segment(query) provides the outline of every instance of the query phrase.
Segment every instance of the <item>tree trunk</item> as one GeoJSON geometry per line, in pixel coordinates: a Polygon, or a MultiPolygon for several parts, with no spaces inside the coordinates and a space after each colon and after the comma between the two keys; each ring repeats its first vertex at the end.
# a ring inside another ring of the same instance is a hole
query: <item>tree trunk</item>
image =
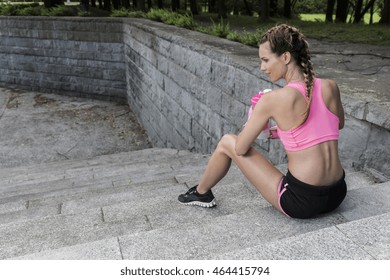
{"type": "Polygon", "coordinates": [[[158,0],[157,2],[157,6],[159,9],[163,9],[164,8],[163,4],[163,0],[158,0]]]}
{"type": "Polygon", "coordinates": [[[380,23],[390,24],[390,0],[384,0],[384,5],[381,16],[380,23]]]}
{"type": "Polygon", "coordinates": [[[326,18],[326,22],[333,22],[333,16],[334,8],[336,0],[328,0],[327,3],[326,18]]]}
{"type": "Polygon", "coordinates": [[[190,8],[191,12],[193,15],[197,15],[199,14],[197,5],[197,1],[195,0],[190,0],[190,8]]]}
{"type": "Polygon", "coordinates": [[[84,12],[89,12],[90,8],[90,4],[89,0],[81,0],[80,3],[81,7],[84,12]]]}
{"type": "Polygon", "coordinates": [[[370,8],[374,6],[375,0],[370,0],[370,1],[363,10],[364,11],[361,11],[362,7],[362,0],[359,0],[357,4],[357,6],[355,10],[355,14],[354,23],[358,23],[362,20],[364,16],[370,8]],[[359,2],[361,2],[361,4],[360,9],[358,6],[359,2]]]}
{"type": "Polygon", "coordinates": [[[109,11],[111,10],[111,1],[109,0],[103,0],[103,9],[109,11]]]}
{"type": "Polygon", "coordinates": [[[145,0],[137,0],[137,10],[145,11],[146,9],[144,8],[146,8],[145,4],[145,0]]]}
{"type": "Polygon", "coordinates": [[[355,15],[354,18],[354,23],[359,23],[361,18],[360,13],[361,15],[363,3],[363,0],[356,0],[356,4],[354,14],[355,15]]]}
{"type": "Polygon", "coordinates": [[[227,11],[226,7],[225,0],[217,0],[217,6],[218,14],[218,18],[221,18],[226,19],[227,17],[227,11]]]}
{"type": "Polygon", "coordinates": [[[286,18],[291,18],[291,0],[284,0],[284,12],[283,16],[286,18]]]}
{"type": "Polygon", "coordinates": [[[278,12],[277,11],[277,7],[278,1],[276,0],[270,0],[269,3],[269,15],[272,17],[276,16],[278,12]]]}
{"type": "Polygon", "coordinates": [[[244,0],[244,5],[245,15],[252,16],[253,14],[253,12],[250,5],[248,4],[247,0],[244,0]]]}
{"type": "Polygon", "coordinates": [[[180,8],[180,0],[171,0],[171,5],[172,11],[178,11],[180,8]]]}
{"type": "Polygon", "coordinates": [[[216,12],[216,0],[209,0],[208,3],[208,9],[209,13],[213,13],[216,12]]]}
{"type": "Polygon", "coordinates": [[[62,0],[44,0],[43,3],[44,1],[44,6],[47,8],[51,8],[57,6],[64,5],[64,1],[62,0]]]}
{"type": "Polygon", "coordinates": [[[338,22],[345,23],[347,18],[348,12],[348,0],[337,0],[336,18],[336,22],[338,22]]]}
{"type": "Polygon", "coordinates": [[[113,9],[116,10],[120,9],[119,8],[119,0],[112,0],[113,9]]]}
{"type": "Polygon", "coordinates": [[[260,22],[268,22],[269,20],[269,0],[259,0],[260,4],[259,2],[260,9],[259,14],[260,18],[260,22]]]}
{"type": "Polygon", "coordinates": [[[370,25],[373,24],[373,20],[374,10],[374,5],[372,5],[370,9],[370,19],[369,23],[370,25]]]}

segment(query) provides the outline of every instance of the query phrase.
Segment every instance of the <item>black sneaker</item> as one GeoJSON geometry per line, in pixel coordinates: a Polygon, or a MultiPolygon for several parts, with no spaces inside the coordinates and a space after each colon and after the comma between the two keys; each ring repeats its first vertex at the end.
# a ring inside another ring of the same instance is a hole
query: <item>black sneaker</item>
{"type": "Polygon", "coordinates": [[[216,202],[214,196],[210,189],[207,193],[203,194],[199,194],[196,190],[197,186],[195,186],[191,188],[184,194],[179,195],[178,199],[180,203],[187,205],[194,205],[203,207],[208,208],[216,206],[216,202]]]}

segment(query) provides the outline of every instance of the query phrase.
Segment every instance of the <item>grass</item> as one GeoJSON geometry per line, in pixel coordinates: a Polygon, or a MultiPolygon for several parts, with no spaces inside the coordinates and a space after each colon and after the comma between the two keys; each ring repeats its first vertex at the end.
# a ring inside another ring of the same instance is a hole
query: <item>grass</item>
{"type": "MultiPolygon", "coordinates": [[[[312,21],[321,22],[325,22],[325,14],[300,14],[300,19],[304,21],[312,21]]],[[[373,23],[378,23],[380,19],[380,15],[376,13],[373,16],[373,23]]],[[[368,14],[367,13],[364,17],[364,23],[369,24],[370,19],[370,15],[368,14]]],[[[333,19],[335,19],[335,16],[333,16],[333,19]]],[[[349,20],[349,16],[347,20],[348,22],[349,20]]]]}
{"type": "MultiPolygon", "coordinates": [[[[233,31],[241,33],[245,32],[258,33],[262,33],[271,27],[277,24],[286,23],[297,27],[308,37],[338,41],[342,41],[354,43],[366,43],[376,45],[381,45],[390,46],[390,29],[388,25],[380,24],[352,24],[328,23],[310,20],[317,18],[318,15],[308,17],[303,15],[301,19],[272,18],[269,23],[260,23],[257,17],[243,16],[229,16],[224,22],[229,25],[230,29],[233,31]]],[[[195,16],[195,21],[198,23],[203,25],[212,24],[211,18],[214,22],[218,22],[215,14],[203,14],[199,16],[195,16]]]]}

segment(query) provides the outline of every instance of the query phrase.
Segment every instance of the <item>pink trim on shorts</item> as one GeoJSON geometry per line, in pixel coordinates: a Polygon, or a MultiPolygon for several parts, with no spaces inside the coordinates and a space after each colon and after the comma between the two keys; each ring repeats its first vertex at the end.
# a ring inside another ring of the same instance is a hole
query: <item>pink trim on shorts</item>
{"type": "Polygon", "coordinates": [[[277,193],[278,191],[278,204],[280,211],[288,217],[290,217],[283,209],[281,205],[281,201],[280,203],[281,197],[283,194],[287,189],[286,187],[281,191],[280,192],[281,188],[284,178],[284,176],[283,176],[280,181],[280,182],[278,186],[277,193]]]}

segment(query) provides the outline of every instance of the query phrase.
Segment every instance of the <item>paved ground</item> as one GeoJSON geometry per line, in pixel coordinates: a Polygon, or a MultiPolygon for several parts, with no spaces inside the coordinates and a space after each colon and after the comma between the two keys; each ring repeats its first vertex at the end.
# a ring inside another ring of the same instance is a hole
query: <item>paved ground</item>
{"type": "Polygon", "coordinates": [[[309,42],[312,49],[312,57],[315,69],[320,77],[335,79],[338,83],[341,89],[349,88],[349,90],[354,91],[358,94],[363,93],[375,99],[388,102],[390,101],[390,83],[389,79],[390,73],[390,47],[381,46],[377,46],[320,40],[309,38],[309,42]]]}
{"type": "Polygon", "coordinates": [[[81,159],[90,158],[95,156],[142,149],[151,147],[147,136],[142,128],[138,123],[136,118],[127,105],[57,95],[0,88],[0,168],[9,167],[69,159],[81,159]]]}

